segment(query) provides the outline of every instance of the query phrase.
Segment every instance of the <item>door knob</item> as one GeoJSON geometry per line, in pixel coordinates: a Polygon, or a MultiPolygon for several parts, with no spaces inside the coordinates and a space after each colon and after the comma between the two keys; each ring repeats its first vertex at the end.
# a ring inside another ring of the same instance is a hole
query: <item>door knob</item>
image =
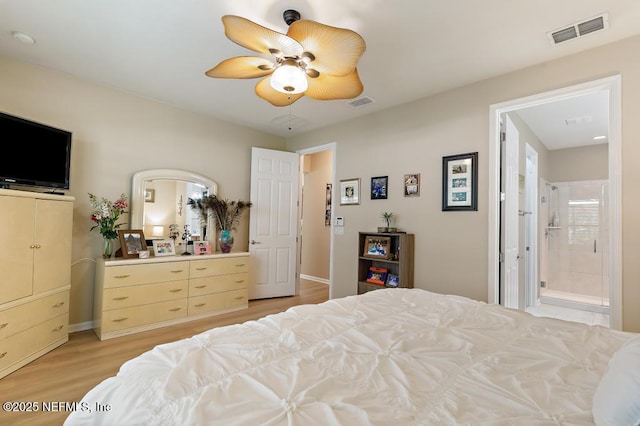
{"type": "Polygon", "coordinates": [[[250,244],[254,245],[257,244],[261,244],[261,242],[257,241],[256,241],[252,239],[250,242],[250,244]]]}

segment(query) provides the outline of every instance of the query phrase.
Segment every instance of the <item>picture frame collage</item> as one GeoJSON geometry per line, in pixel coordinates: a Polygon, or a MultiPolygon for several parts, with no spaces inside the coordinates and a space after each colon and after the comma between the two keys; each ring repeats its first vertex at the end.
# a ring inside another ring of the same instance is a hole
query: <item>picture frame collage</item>
{"type": "MultiPolygon", "coordinates": [[[[467,153],[447,156],[442,157],[442,211],[477,211],[478,185],[478,152],[467,153]]],[[[340,205],[359,205],[361,201],[361,178],[350,178],[340,180],[340,205]]],[[[389,176],[371,176],[369,191],[371,200],[383,200],[388,199],[390,190],[389,176]]],[[[402,176],[403,197],[421,197],[421,173],[409,173],[402,176]]]]}

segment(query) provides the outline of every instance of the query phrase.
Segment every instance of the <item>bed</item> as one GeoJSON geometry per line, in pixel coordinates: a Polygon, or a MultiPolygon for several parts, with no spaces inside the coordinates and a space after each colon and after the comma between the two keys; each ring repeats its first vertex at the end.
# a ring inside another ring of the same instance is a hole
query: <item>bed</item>
{"type": "Polygon", "coordinates": [[[640,360],[640,335],[537,316],[457,296],[437,294],[420,289],[383,289],[318,304],[295,306],[282,313],[242,324],[215,328],[186,339],[159,346],[123,364],[117,375],[104,381],[84,395],[81,406],[66,419],[65,425],[282,425],[429,425],[454,424],[539,425],[640,424],[640,360]],[[94,404],[110,404],[109,412],[95,412],[94,404]],[[630,423],[606,423],[623,419],[630,423]]]}

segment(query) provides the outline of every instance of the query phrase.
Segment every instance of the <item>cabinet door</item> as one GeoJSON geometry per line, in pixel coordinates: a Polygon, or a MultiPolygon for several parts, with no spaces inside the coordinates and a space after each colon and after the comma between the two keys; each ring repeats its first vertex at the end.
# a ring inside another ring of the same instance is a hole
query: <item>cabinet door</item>
{"type": "Polygon", "coordinates": [[[71,247],[73,203],[69,201],[43,200],[36,200],[36,230],[34,240],[36,247],[34,251],[34,271],[33,290],[35,294],[70,284],[71,247]]]}
{"type": "Polygon", "coordinates": [[[0,282],[0,304],[32,295],[32,266],[34,253],[33,242],[34,234],[33,230],[35,218],[34,211],[35,199],[4,196],[0,196],[0,223],[2,227],[0,234],[0,269],[1,273],[0,282]]]}

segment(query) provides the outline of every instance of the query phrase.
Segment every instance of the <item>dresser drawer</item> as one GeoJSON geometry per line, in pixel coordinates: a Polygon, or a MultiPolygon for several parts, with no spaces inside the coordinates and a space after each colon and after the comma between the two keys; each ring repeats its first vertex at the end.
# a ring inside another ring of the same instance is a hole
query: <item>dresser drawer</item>
{"type": "Polygon", "coordinates": [[[102,322],[102,332],[105,333],[154,323],[184,317],[187,315],[187,298],[156,303],[140,306],[135,306],[126,308],[110,310],[103,313],[102,322]]]}
{"type": "Polygon", "coordinates": [[[248,289],[242,289],[240,290],[235,290],[222,293],[211,294],[189,298],[189,315],[194,315],[208,312],[236,307],[246,306],[248,302],[248,289]]]}
{"type": "Polygon", "coordinates": [[[249,271],[249,257],[231,257],[229,258],[218,258],[212,259],[192,260],[190,263],[190,278],[196,278],[209,276],[229,274],[245,272],[249,271]]]}
{"type": "Polygon", "coordinates": [[[189,295],[190,297],[239,289],[244,289],[248,287],[248,273],[240,273],[236,274],[232,274],[190,279],[189,282],[189,295]]]}
{"type": "Polygon", "coordinates": [[[189,278],[189,261],[173,262],[159,263],[139,264],[116,266],[106,267],[104,273],[104,288],[110,288],[152,283],[181,280],[189,278]]]}
{"type": "Polygon", "coordinates": [[[180,280],[160,283],[156,284],[148,284],[129,287],[120,287],[104,289],[103,310],[108,310],[153,303],[183,298],[187,297],[188,285],[188,280],[180,280]]]}
{"type": "Polygon", "coordinates": [[[69,291],[67,290],[46,297],[34,300],[12,308],[0,311],[0,339],[7,337],[28,329],[35,325],[62,314],[68,312],[69,308],[69,291]]]}
{"type": "Polygon", "coordinates": [[[64,313],[28,329],[13,335],[3,340],[0,340],[0,370],[1,370],[42,349],[54,342],[62,338],[68,338],[68,313],[64,313]]]}

